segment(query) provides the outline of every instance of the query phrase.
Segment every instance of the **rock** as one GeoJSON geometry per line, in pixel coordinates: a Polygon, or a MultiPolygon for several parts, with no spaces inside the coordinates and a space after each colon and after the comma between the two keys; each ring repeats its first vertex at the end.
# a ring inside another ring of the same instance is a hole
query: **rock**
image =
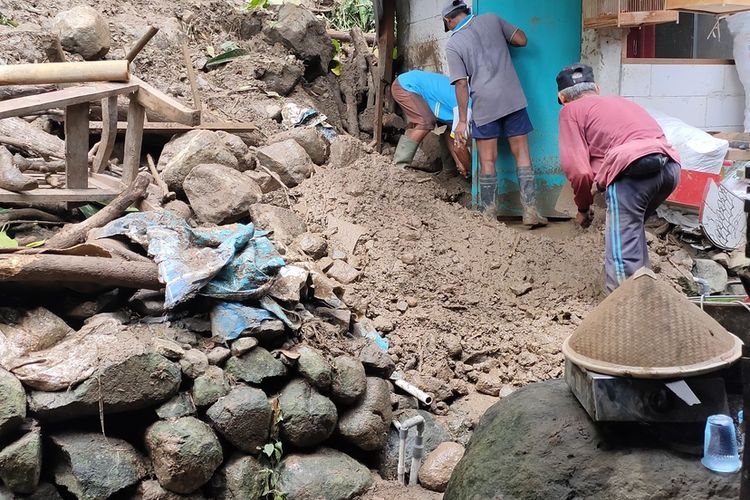
{"type": "Polygon", "coordinates": [[[393,321],[389,318],[385,316],[377,316],[373,321],[373,325],[378,332],[389,333],[394,330],[394,326],[393,321]]]}
{"type": "Polygon", "coordinates": [[[310,257],[316,260],[326,256],[328,248],[327,240],[318,234],[310,233],[308,232],[301,235],[296,239],[296,243],[300,250],[310,257]]]}
{"type": "Polygon", "coordinates": [[[507,385],[503,385],[499,392],[498,397],[502,398],[506,398],[512,394],[516,391],[516,388],[511,385],[505,384],[507,385]]]}
{"type": "MultiPolygon", "coordinates": [[[[451,440],[450,432],[441,424],[428,411],[407,409],[394,414],[394,420],[404,421],[416,415],[421,415],[425,420],[425,428],[423,436],[424,454],[425,456],[432,452],[442,443],[451,440]]],[[[387,480],[393,480],[397,478],[397,474],[399,439],[398,431],[391,427],[386,445],[381,451],[378,457],[378,469],[382,477],[387,480]]],[[[410,431],[407,437],[405,459],[407,464],[411,463],[412,452],[416,437],[416,431],[410,431]]]]}
{"type": "Polygon", "coordinates": [[[281,185],[270,174],[263,170],[249,170],[244,172],[244,175],[248,177],[259,186],[263,194],[269,193],[277,190],[281,188],[281,185]]]}
{"type": "Polygon", "coordinates": [[[209,481],[211,477],[223,460],[223,453],[219,440],[208,425],[193,417],[184,417],[172,422],[158,421],[147,429],[145,440],[158,482],[165,488],[176,493],[188,494],[193,492],[209,481]]]}
{"type": "Polygon", "coordinates": [[[231,357],[227,362],[225,368],[226,373],[240,380],[253,384],[260,384],[269,379],[285,376],[287,371],[283,363],[275,358],[265,348],[257,347],[241,357],[231,357]]]}
{"type": "Polygon", "coordinates": [[[106,437],[99,433],[63,433],[50,436],[50,440],[57,454],[53,461],[53,471],[56,484],[65,487],[75,498],[91,500],[104,500],[123,489],[137,484],[147,473],[147,467],[144,459],[128,442],[112,437],[106,437]]]}
{"type": "Polygon", "coordinates": [[[256,151],[259,164],[278,175],[282,182],[288,187],[295,187],[309,177],[313,170],[313,164],[311,159],[303,147],[298,144],[295,140],[290,139],[260,148],[256,151]]]}
{"type": "Polygon", "coordinates": [[[348,135],[343,134],[338,136],[332,141],[330,149],[329,165],[335,168],[346,168],[352,165],[358,160],[366,155],[360,140],[348,135]]]}
{"type": "Polygon", "coordinates": [[[726,288],[728,281],[728,272],[718,263],[708,259],[696,259],[693,274],[698,278],[706,281],[710,294],[722,293],[726,288]]]}
{"type": "Polygon", "coordinates": [[[221,346],[217,346],[210,350],[207,356],[210,365],[214,365],[218,366],[223,364],[231,355],[231,350],[221,346]]]}
{"type": "Polygon", "coordinates": [[[252,333],[252,334],[262,342],[273,342],[278,340],[285,335],[286,332],[284,323],[280,320],[268,320],[262,322],[260,327],[252,333]]]}
{"type": "Polygon", "coordinates": [[[335,357],[332,364],[333,374],[331,396],[337,403],[346,406],[352,405],[364,395],[367,385],[367,380],[363,364],[358,360],[350,356],[344,356],[335,357]]]}
{"type": "Polygon", "coordinates": [[[293,211],[267,204],[255,204],[250,209],[250,215],[253,223],[260,228],[273,231],[273,240],[289,246],[294,239],[307,231],[306,225],[293,211]]]}
{"type": "Polygon", "coordinates": [[[238,163],[237,170],[244,173],[252,167],[252,163],[247,160],[250,158],[250,149],[239,136],[221,130],[215,132],[223,142],[226,147],[235,157],[238,163]]]}
{"type": "Polygon", "coordinates": [[[336,408],[332,401],[316,392],[314,388],[305,380],[296,379],[289,383],[282,391],[279,396],[279,403],[283,418],[281,429],[283,439],[292,445],[298,447],[310,447],[318,445],[330,437],[336,426],[338,415],[336,408]]]}
{"type": "Polygon", "coordinates": [[[348,256],[347,252],[342,249],[338,248],[334,248],[331,253],[331,257],[334,261],[339,260],[346,262],[348,261],[348,256]]]}
{"type": "Polygon", "coordinates": [[[188,349],[180,360],[180,366],[184,375],[192,379],[194,379],[206,372],[209,366],[207,355],[197,349],[188,349]]]}
{"type": "Polygon", "coordinates": [[[388,430],[392,420],[392,413],[390,396],[391,392],[389,383],[385,380],[375,377],[367,377],[365,396],[353,407],[342,414],[338,424],[338,431],[345,439],[359,448],[366,451],[378,450],[384,447],[388,439],[388,430]]]}
{"type": "Polygon", "coordinates": [[[18,428],[26,417],[26,394],[22,385],[15,376],[0,367],[0,401],[3,401],[0,405],[0,438],[4,438],[18,428]]]}
{"type": "Polygon", "coordinates": [[[24,494],[31,494],[38,488],[42,464],[42,451],[41,434],[39,430],[33,430],[0,451],[0,479],[5,486],[15,493],[24,494]]]}
{"type": "Polygon", "coordinates": [[[267,143],[271,144],[280,142],[291,139],[297,142],[307,153],[313,162],[317,165],[321,165],[325,164],[329,157],[330,151],[330,145],[326,139],[325,140],[315,127],[297,127],[290,130],[279,133],[269,138],[267,143]]]}
{"type": "Polygon", "coordinates": [[[405,253],[400,256],[400,259],[403,263],[407,265],[411,265],[416,264],[417,260],[416,256],[412,253],[405,253]]]}
{"type": "Polygon", "coordinates": [[[745,268],[750,267],[750,259],[746,257],[746,253],[745,246],[742,246],[734,251],[730,254],[728,259],[727,266],[730,270],[735,271],[745,268]]]}
{"type": "Polygon", "coordinates": [[[499,394],[503,386],[502,375],[499,369],[493,368],[487,373],[482,373],[480,374],[476,383],[476,388],[477,392],[488,395],[497,397],[499,394]]]}
{"type": "Polygon", "coordinates": [[[331,388],[332,378],[332,370],[331,366],[321,352],[308,346],[302,346],[297,350],[300,356],[298,360],[298,369],[301,375],[319,390],[326,391],[331,388]]]}
{"type": "Polygon", "coordinates": [[[242,337],[233,342],[231,348],[231,354],[238,357],[248,352],[258,346],[259,343],[257,338],[251,337],[242,337]]]}
{"type": "Polygon", "coordinates": [[[527,283],[518,283],[510,286],[510,290],[518,297],[522,296],[528,293],[532,290],[532,286],[527,283]]]}
{"type": "Polygon", "coordinates": [[[164,304],[164,294],[158,291],[146,290],[139,290],[129,299],[128,304],[132,310],[142,316],[163,316],[165,311],[164,304]]]}
{"type": "Polygon", "coordinates": [[[152,346],[155,352],[170,360],[178,361],[184,357],[185,351],[177,342],[167,339],[157,337],[152,340],[152,346]]]}
{"type": "Polygon", "coordinates": [[[658,448],[648,434],[639,429],[634,432],[617,433],[615,437],[622,443],[614,447],[592,422],[562,379],[525,386],[510,397],[495,404],[483,417],[450,481],[444,499],[449,500],[467,498],[613,498],[692,498],[733,499],[739,496],[739,475],[715,475],[701,465],[700,459],[658,448]]]}
{"type": "Polygon", "coordinates": [[[463,456],[465,451],[463,446],[457,443],[451,442],[446,442],[441,444],[437,448],[427,455],[419,471],[419,483],[425,488],[433,491],[444,492],[447,486],[454,469],[463,456]]]}
{"type": "Polygon", "coordinates": [[[278,273],[276,278],[271,285],[268,291],[268,295],[283,302],[292,303],[300,302],[303,293],[307,286],[309,272],[305,269],[298,266],[288,265],[281,268],[278,273]]]}
{"type": "Polygon", "coordinates": [[[402,313],[407,311],[409,307],[408,301],[404,300],[399,300],[396,305],[396,309],[402,313]]]}
{"type": "Polygon", "coordinates": [[[461,339],[458,335],[450,334],[446,334],[442,336],[442,342],[449,356],[454,359],[460,359],[463,353],[461,339]]]}
{"type": "Polygon", "coordinates": [[[197,493],[190,495],[180,495],[166,490],[155,480],[145,480],[140,483],[136,493],[136,500],[206,500],[203,496],[197,493]]]}
{"type": "Polygon", "coordinates": [[[395,364],[392,358],[386,353],[379,348],[372,342],[368,342],[360,353],[359,358],[368,374],[376,375],[387,378],[395,371],[395,364]]]}
{"type": "Polygon", "coordinates": [[[215,500],[239,500],[260,499],[265,488],[265,476],[262,472],[266,467],[255,458],[251,456],[235,455],[226,464],[213,478],[212,487],[216,492],[215,500]]]}
{"type": "Polygon", "coordinates": [[[85,60],[102,59],[109,51],[111,42],[110,31],[106,20],[99,12],[88,6],[78,6],[60,13],[54,18],[53,31],[59,36],[61,45],[66,51],[81,55],[85,60]]]}
{"type": "Polygon", "coordinates": [[[213,426],[224,438],[237,448],[248,453],[257,453],[257,448],[261,447],[268,441],[272,415],[272,408],[263,390],[238,385],[207,410],[206,415],[213,426]]]}
{"type": "Polygon", "coordinates": [[[191,391],[192,399],[196,406],[201,407],[209,406],[214,404],[222,397],[229,393],[230,387],[222,369],[213,365],[208,367],[205,373],[196,378],[191,391]]]}
{"type": "Polygon", "coordinates": [[[190,206],[186,203],[180,200],[173,200],[165,204],[163,208],[170,211],[174,213],[181,218],[185,220],[190,220],[194,215],[192,210],[190,206]]]}
{"type": "Polygon", "coordinates": [[[196,406],[189,393],[183,392],[177,395],[156,409],[156,413],[159,418],[166,420],[180,418],[185,416],[194,415],[196,412],[196,406]]]}
{"type": "Polygon", "coordinates": [[[337,281],[342,284],[350,284],[358,280],[360,276],[359,271],[349,264],[342,260],[335,260],[333,264],[326,273],[329,277],[337,281]]]}
{"type": "Polygon", "coordinates": [[[267,32],[269,39],[275,43],[280,43],[292,51],[305,62],[306,74],[307,81],[312,81],[318,76],[325,75],[328,71],[329,65],[333,57],[333,46],[326,32],[326,25],[307,9],[293,4],[285,3],[279,11],[276,21],[267,32]]]}
{"type": "Polygon", "coordinates": [[[724,267],[727,268],[729,267],[729,256],[727,253],[723,252],[719,252],[711,257],[711,260],[720,264],[724,267]]]}
{"type": "Polygon", "coordinates": [[[236,169],[240,166],[237,159],[233,153],[218,134],[212,131],[204,130],[193,130],[182,135],[176,136],[166,144],[160,156],[158,166],[164,180],[172,191],[183,192],[183,183],[192,170],[197,166],[203,164],[217,164],[236,169]]]}
{"type": "Polygon", "coordinates": [[[286,60],[281,64],[276,64],[261,68],[257,68],[256,73],[257,78],[264,82],[268,91],[275,92],[283,96],[289,95],[294,89],[304,73],[304,68],[301,63],[296,60],[292,61],[286,60]]]}
{"type": "Polygon", "coordinates": [[[346,454],[327,448],[321,448],[314,453],[308,454],[290,454],[282,461],[279,471],[279,488],[286,493],[287,500],[310,500],[314,499],[341,500],[360,498],[373,483],[372,475],[367,468],[346,454]]]}
{"type": "Polygon", "coordinates": [[[193,168],[184,181],[183,188],[194,211],[200,221],[214,224],[233,223],[246,216],[251,205],[259,201],[263,194],[259,186],[249,178],[236,170],[231,168],[216,164],[201,164],[193,168]]]}
{"type": "Polygon", "coordinates": [[[71,390],[62,392],[30,391],[28,398],[30,411],[43,421],[57,421],[86,416],[98,415],[101,395],[104,414],[111,414],[142,409],[155,406],[169,399],[177,393],[181,381],[180,368],[154,352],[131,357],[123,362],[106,367],[99,375],[89,378],[71,390]]]}
{"type": "Polygon", "coordinates": [[[37,489],[30,495],[26,495],[20,496],[14,495],[11,491],[0,484],[0,499],[5,500],[63,500],[55,486],[48,483],[41,483],[37,489]]]}

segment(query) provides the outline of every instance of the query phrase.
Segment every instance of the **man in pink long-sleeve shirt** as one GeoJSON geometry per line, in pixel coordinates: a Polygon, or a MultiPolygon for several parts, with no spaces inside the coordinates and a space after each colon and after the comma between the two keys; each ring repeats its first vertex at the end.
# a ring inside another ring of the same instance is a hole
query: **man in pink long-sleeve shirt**
{"type": "Polygon", "coordinates": [[[680,174],[679,155],[667,141],[658,123],[641,106],[620,97],[600,96],[591,67],[581,63],[564,68],[557,76],[558,98],[563,107],[560,117],[560,156],[562,169],[573,186],[578,213],[576,220],[583,227],[588,227],[593,217],[593,195],[598,191],[606,191],[606,253],[605,257],[606,287],[608,294],[640,268],[650,266],[644,226],[645,222],[677,187],[680,174]]]}

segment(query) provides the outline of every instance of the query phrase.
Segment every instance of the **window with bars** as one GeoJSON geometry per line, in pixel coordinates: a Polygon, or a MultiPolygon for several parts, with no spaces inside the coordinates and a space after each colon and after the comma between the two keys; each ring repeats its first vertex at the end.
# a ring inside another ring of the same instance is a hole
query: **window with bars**
{"type": "Polygon", "coordinates": [[[666,10],[666,0],[583,0],[583,23],[585,28],[630,27],[655,24],[677,22],[679,14],[675,11],[666,10]]]}

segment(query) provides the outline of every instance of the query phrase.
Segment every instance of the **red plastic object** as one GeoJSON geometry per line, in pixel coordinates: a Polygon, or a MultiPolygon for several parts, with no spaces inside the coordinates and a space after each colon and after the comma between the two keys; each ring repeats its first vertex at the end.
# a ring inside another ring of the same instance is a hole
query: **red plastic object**
{"type": "Polygon", "coordinates": [[[718,183],[721,179],[721,175],[682,169],[680,182],[675,190],[666,202],[673,204],[697,210],[699,210],[703,203],[703,198],[708,180],[714,180],[718,183]]]}

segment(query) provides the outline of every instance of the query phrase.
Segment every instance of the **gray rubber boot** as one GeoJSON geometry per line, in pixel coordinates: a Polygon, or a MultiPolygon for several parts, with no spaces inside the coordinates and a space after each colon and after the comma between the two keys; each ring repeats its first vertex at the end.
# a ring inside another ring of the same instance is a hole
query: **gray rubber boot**
{"type": "Polygon", "coordinates": [[[405,135],[402,135],[395,150],[393,159],[395,164],[401,168],[405,168],[410,166],[416,154],[419,144],[405,135]]]}
{"type": "Polygon", "coordinates": [[[25,175],[14,165],[12,154],[4,147],[0,147],[0,188],[15,192],[29,191],[38,187],[37,181],[32,178],[25,175]]]}
{"type": "Polygon", "coordinates": [[[548,220],[544,217],[540,215],[537,209],[536,202],[535,182],[534,175],[532,168],[518,168],[518,173],[521,201],[523,209],[523,215],[522,220],[524,225],[532,227],[544,226],[548,224],[548,220]]]}
{"type": "Polygon", "coordinates": [[[479,178],[480,196],[480,210],[488,217],[493,218],[497,217],[496,201],[497,185],[497,178],[495,174],[480,174],[479,178]]]}

